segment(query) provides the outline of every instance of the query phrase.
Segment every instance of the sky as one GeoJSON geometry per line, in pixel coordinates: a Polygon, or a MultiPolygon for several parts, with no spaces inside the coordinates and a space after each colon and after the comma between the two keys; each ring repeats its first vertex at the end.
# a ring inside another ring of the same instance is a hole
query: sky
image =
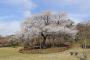
{"type": "Polygon", "coordinates": [[[70,16],[75,22],[79,22],[85,20],[89,20],[90,16],[90,0],[0,0],[0,34],[3,35],[10,35],[15,33],[19,31],[20,31],[20,26],[21,22],[25,20],[25,18],[26,18],[33,15],[34,14],[41,13],[39,12],[46,11],[59,12],[63,11],[67,13],[69,17],[70,16]]]}

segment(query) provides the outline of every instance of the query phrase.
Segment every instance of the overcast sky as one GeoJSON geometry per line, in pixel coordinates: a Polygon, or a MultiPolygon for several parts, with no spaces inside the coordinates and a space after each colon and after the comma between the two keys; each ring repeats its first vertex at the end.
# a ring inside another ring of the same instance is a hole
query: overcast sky
{"type": "Polygon", "coordinates": [[[2,35],[6,35],[13,34],[18,31],[20,30],[20,23],[27,17],[33,15],[31,14],[35,14],[46,10],[50,11],[55,12],[65,11],[69,16],[73,18],[75,22],[78,22],[89,19],[90,17],[90,0],[0,0],[0,34],[2,35]]]}

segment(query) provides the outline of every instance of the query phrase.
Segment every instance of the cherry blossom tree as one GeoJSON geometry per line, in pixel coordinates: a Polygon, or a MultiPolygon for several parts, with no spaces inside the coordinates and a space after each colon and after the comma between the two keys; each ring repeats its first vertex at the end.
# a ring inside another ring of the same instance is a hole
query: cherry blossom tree
{"type": "MultiPolygon", "coordinates": [[[[48,40],[48,36],[52,36],[51,40],[53,41],[53,47],[54,45],[54,40],[58,38],[55,38],[56,34],[58,36],[62,34],[63,34],[62,38],[65,34],[66,35],[73,39],[74,40],[76,35],[78,31],[77,32],[76,26],[72,20],[68,18],[68,16],[64,13],[54,14],[50,12],[45,12],[40,14],[34,15],[28,18],[23,22],[21,26],[21,30],[22,34],[20,35],[24,34],[23,35],[24,42],[27,42],[29,46],[30,44],[31,46],[31,43],[32,39],[34,42],[34,37],[36,42],[37,41],[36,45],[40,45],[41,48],[45,48],[46,47],[46,43],[47,39],[48,41],[51,39],[48,40]]],[[[32,45],[34,44],[36,43],[32,43],[32,45]]],[[[60,40],[59,38],[58,40],[60,40]]]]}

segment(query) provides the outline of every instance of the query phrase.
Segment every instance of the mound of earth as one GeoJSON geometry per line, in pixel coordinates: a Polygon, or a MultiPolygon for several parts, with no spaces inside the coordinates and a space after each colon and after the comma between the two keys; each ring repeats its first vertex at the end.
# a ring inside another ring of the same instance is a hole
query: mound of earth
{"type": "Polygon", "coordinates": [[[61,48],[55,47],[57,48],[53,48],[41,49],[36,49],[26,50],[22,49],[18,51],[21,53],[25,53],[32,54],[43,54],[54,53],[61,52],[66,50],[70,48],[63,47],[59,47],[61,48]]]}

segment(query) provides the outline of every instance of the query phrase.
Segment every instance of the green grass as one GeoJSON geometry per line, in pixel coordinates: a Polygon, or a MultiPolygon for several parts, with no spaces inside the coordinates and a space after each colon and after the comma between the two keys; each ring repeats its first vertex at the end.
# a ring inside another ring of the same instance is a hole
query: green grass
{"type": "MultiPolygon", "coordinates": [[[[26,54],[18,53],[19,48],[3,47],[5,48],[0,48],[0,60],[78,60],[80,59],[75,56],[72,56],[68,53],[71,51],[79,51],[81,53],[83,50],[80,48],[76,48],[72,49],[62,52],[55,53],[45,54],[26,54]]],[[[87,54],[88,52],[88,56],[90,56],[90,49],[87,49],[86,52],[87,54]]],[[[89,59],[90,59],[89,57],[88,60],[89,59]]]]}
{"type": "Polygon", "coordinates": [[[90,40],[87,40],[87,45],[89,45],[90,47],[90,40]]]}

